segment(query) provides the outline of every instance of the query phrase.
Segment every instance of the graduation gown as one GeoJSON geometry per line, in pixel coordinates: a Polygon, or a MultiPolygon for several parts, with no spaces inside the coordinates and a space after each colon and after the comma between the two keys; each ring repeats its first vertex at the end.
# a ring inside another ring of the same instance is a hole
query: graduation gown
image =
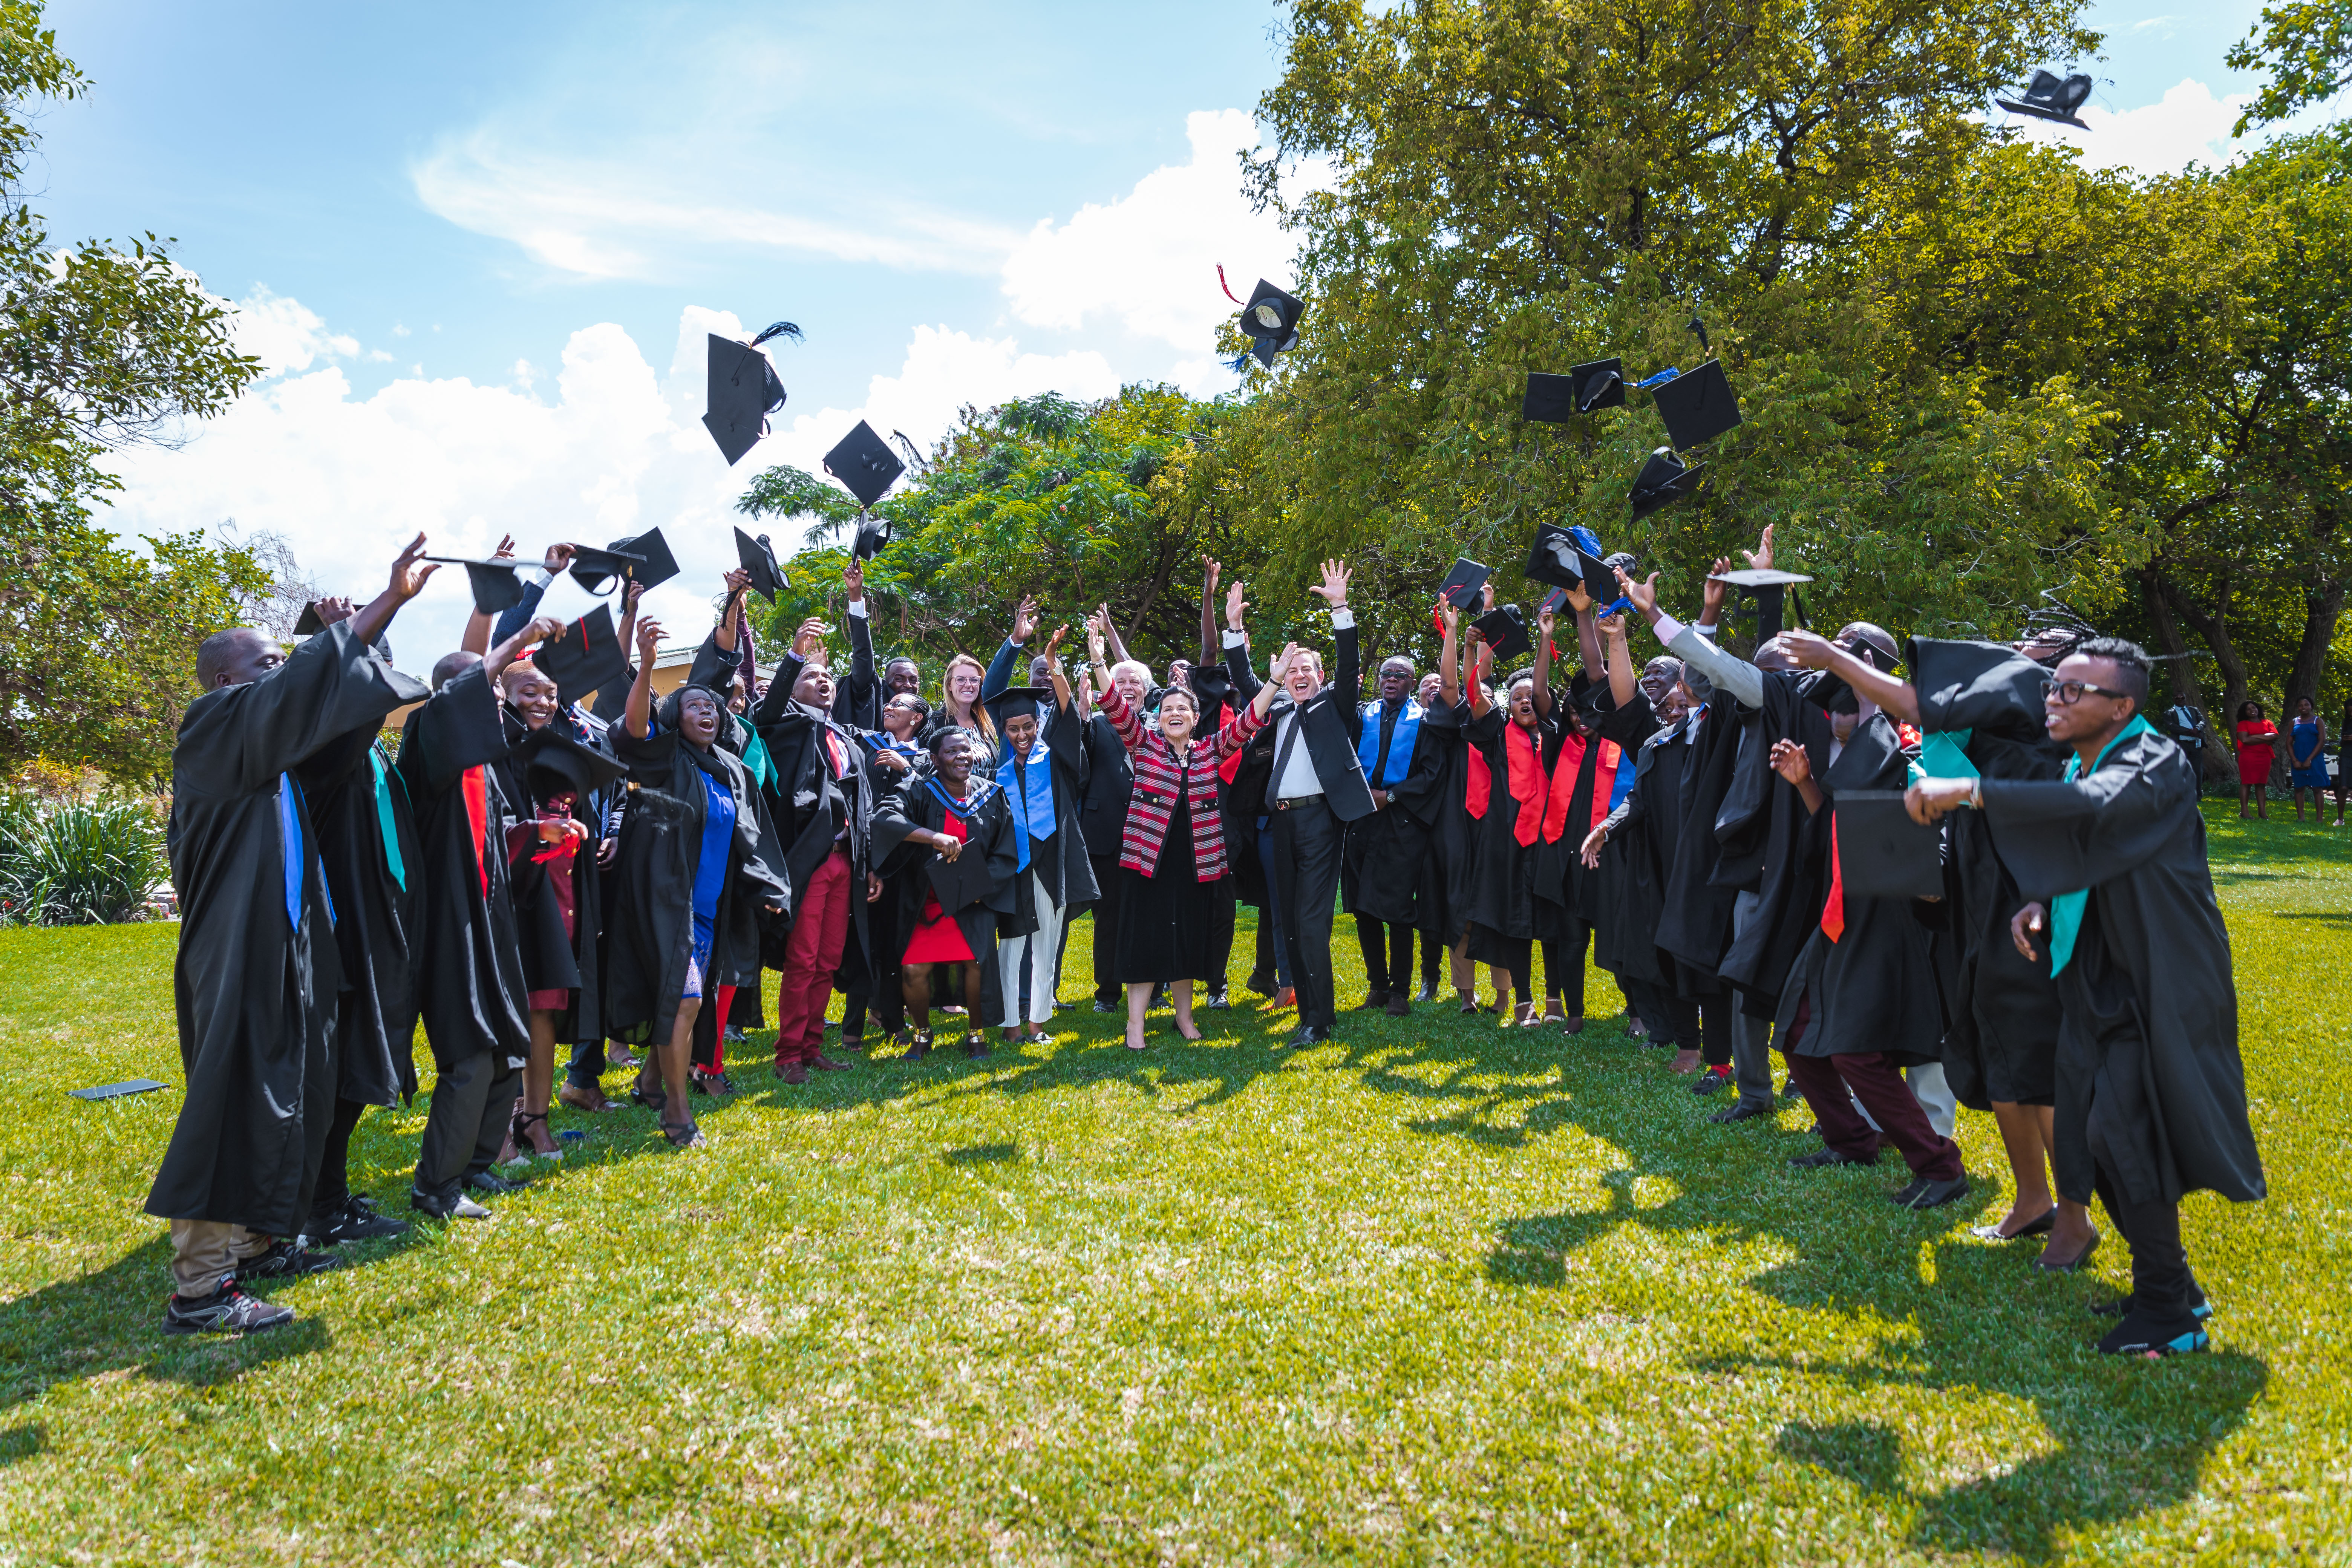
{"type": "Polygon", "coordinates": [[[1474,747],[1468,732],[1471,721],[1466,700],[1449,708],[1440,702],[1424,711],[1423,731],[1433,732],[1440,761],[1426,855],[1434,866],[1428,884],[1440,908],[1419,922],[1420,929],[1434,931],[1449,950],[1466,934],[1473,907],[1476,868],[1475,852],[1481,819],[1471,815],[1465,795],[1472,771],[1486,767],[1484,753],[1474,747]]]}
{"type": "Polygon", "coordinates": [[[1984,816],[2022,895],[2049,904],[2060,895],[2087,889],[2071,956],[2055,976],[2061,1005],[2053,1160],[2062,1194],[2088,1202],[2096,1151],[2130,1203],[2173,1202],[2188,1192],[2210,1189],[2238,1202],[2265,1196],[2264,1176],[2248,1118],[2229,937],[2212,889],[2194,769],[2174,742],[2150,730],[2119,738],[2087,775],[2070,781],[1983,780],[1984,816]]]}
{"type": "Polygon", "coordinates": [[[1368,787],[1389,792],[1389,805],[1347,825],[1341,868],[1341,910],[1391,925],[1420,926],[1430,918],[1422,906],[1443,898],[1432,886],[1433,868],[1426,849],[1440,806],[1439,793],[1445,768],[1445,733],[1431,726],[1417,700],[1410,697],[1393,712],[1381,701],[1363,705],[1360,714],[1360,759],[1368,751],[1372,760],[1364,766],[1368,787]],[[1411,743],[1403,744],[1398,731],[1411,722],[1411,743]]]}
{"type": "MultiPolygon", "coordinates": [[[[572,933],[566,934],[555,879],[549,865],[535,860],[536,844],[509,860],[509,870],[526,993],[571,988],[573,1001],[558,1023],[555,1038],[571,1043],[604,1038],[599,935],[603,928],[602,872],[595,860],[606,792],[599,791],[574,802],[570,815],[591,828],[593,837],[570,857],[573,919],[572,933]]],[[[534,788],[529,766],[511,755],[498,763],[502,791],[525,817],[538,817],[564,785],[543,791],[534,788]]],[[[548,721],[566,728],[574,738],[607,755],[612,754],[604,727],[592,731],[561,710],[548,721]]],[[[530,731],[520,716],[508,708],[503,716],[509,744],[520,743],[530,731]]]]}
{"type": "Polygon", "coordinates": [[[692,954],[694,889],[709,803],[706,775],[733,795],[735,819],[703,982],[703,998],[715,999],[717,987],[758,984],[765,906],[791,905],[792,885],[776,868],[783,858],[762,794],[754,787],[740,758],[719,747],[704,752],[655,722],[642,740],[617,722],[606,733],[617,759],[628,766],[631,790],[614,866],[606,917],[604,1021],[610,1038],[662,1044],[670,1038],[692,954]]]}
{"type": "Polygon", "coordinates": [[[1730,785],[1717,812],[1715,828],[1726,877],[1753,875],[1759,902],[1751,921],[1727,945],[1717,973],[1738,994],[1742,1012],[1754,1017],[1774,1018],[1796,960],[1817,926],[1825,895],[1830,814],[1808,812],[1801,795],[1769,766],[1769,749],[1779,739],[1794,739],[1806,747],[1816,781],[1828,775],[1833,737],[1825,710],[1804,695],[1813,683],[1810,673],[1761,671],[1762,704],[1758,727],[1734,765],[1730,785]]]}
{"type": "Polygon", "coordinates": [[[1717,824],[1743,750],[1769,754],[1770,742],[1756,742],[1761,713],[1743,707],[1718,687],[1710,703],[1685,721],[1682,739],[1686,752],[1675,805],[1679,818],[1673,856],[1664,871],[1664,906],[1656,935],[1657,945],[1673,959],[1683,995],[1720,995],[1726,985],[1717,973],[1730,943],[1734,906],[1741,886],[1741,868],[1727,866],[1717,824]]]}
{"type": "Polygon", "coordinates": [[[1632,702],[1610,712],[1601,724],[1602,738],[1617,741],[1634,770],[1634,783],[1625,798],[1605,820],[1612,826],[1593,876],[1587,879],[1594,893],[1595,963],[1627,983],[1673,986],[1671,963],[1657,947],[1656,933],[1664,910],[1665,874],[1671,863],[1678,827],[1681,772],[1688,748],[1678,743],[1680,726],[1662,726],[1648,699],[1637,690],[1632,702]]]}
{"type": "Polygon", "coordinates": [[[1537,847],[1540,842],[1540,819],[1549,798],[1549,784],[1560,743],[1559,732],[1550,720],[1542,720],[1528,736],[1536,770],[1537,795],[1533,801],[1522,804],[1512,792],[1509,761],[1512,721],[1506,708],[1498,704],[1469,721],[1465,738],[1486,763],[1488,782],[1487,805],[1484,816],[1472,819],[1466,847],[1471,871],[1465,892],[1471,957],[1476,962],[1498,964],[1507,962],[1500,943],[1538,938],[1537,847]],[[1517,836],[1521,818],[1534,813],[1532,842],[1522,846],[1517,836]]]}
{"type": "Polygon", "coordinates": [[[1580,671],[1573,679],[1565,701],[1557,690],[1549,696],[1560,724],[1561,750],[1554,767],[1553,790],[1559,789],[1559,769],[1571,768],[1567,805],[1554,834],[1551,816],[1548,815],[1545,833],[1535,847],[1535,888],[1539,901],[1538,928],[1549,940],[1570,936],[1578,921],[1589,921],[1583,881],[1589,874],[1580,860],[1582,840],[1609,815],[1609,798],[1602,788],[1613,789],[1616,767],[1634,767],[1636,761],[1616,742],[1605,740],[1597,728],[1601,710],[1592,710],[1590,733],[1576,728],[1573,708],[1591,685],[1580,671]]]}
{"type": "Polygon", "coordinates": [[[182,915],[173,993],[186,1094],[144,1209],[154,1217],[232,1223],[268,1235],[292,1235],[307,1216],[339,1083],[331,1049],[342,971],[313,818],[295,770],[340,737],[375,728],[388,712],[425,692],[339,624],[309,639],[276,670],[254,682],[205,692],[187,707],[175,741],[167,851],[182,915]]]}
{"type": "MultiPolygon", "coordinates": [[[[1940,1060],[1945,1021],[1927,931],[1909,899],[1865,899],[1846,894],[1832,877],[1826,909],[1815,908],[1812,925],[1782,993],[1776,1018],[1776,1044],[1786,1053],[1817,1057],[1882,1051],[1906,1068],[1940,1060]],[[1796,1022],[1801,1005],[1810,1014],[1801,1027],[1796,1022]],[[1841,925],[1834,938],[1823,920],[1841,925]]],[[[1831,844],[1834,846],[1836,795],[1847,790],[1901,790],[1908,780],[1908,760],[1894,723],[1882,711],[1864,717],[1821,784],[1829,800],[1819,815],[1829,820],[1831,844]]]]}
{"type": "MultiPolygon", "coordinates": [[[[1008,909],[1017,858],[1012,819],[1002,790],[977,777],[966,786],[980,799],[966,818],[966,839],[960,857],[983,856],[990,881],[988,896],[950,912],[983,973],[982,1003],[986,1016],[1003,1016],[1000,978],[994,960],[999,926],[1008,909]]],[[[931,886],[925,867],[938,853],[928,842],[908,842],[917,828],[941,833],[949,810],[940,797],[946,788],[932,779],[887,796],[873,825],[878,861],[896,890],[898,930],[911,936],[916,928],[931,886]]]]}
{"type": "MultiPolygon", "coordinates": [[[[1998,852],[1993,828],[1982,812],[1964,811],[1947,816],[1946,944],[1951,949],[1949,1019],[1943,1052],[1948,1081],[1959,1102],[1983,1111],[1998,1101],[2039,1105],[2054,1104],[2060,1006],[2046,950],[2031,962],[2017,952],[2008,923],[2025,900],[1998,852]]],[[[1908,658],[1924,731],[1958,742],[1969,767],[1985,779],[2046,780],[2060,778],[2067,753],[2045,734],[2042,690],[2046,669],[2004,645],[1913,638],[1908,658]]],[[[1932,749],[1923,753],[1922,765],[1930,775],[1945,774],[1949,765],[1932,749]]]]}
{"type": "MultiPolygon", "coordinates": [[[[1043,714],[1040,740],[1047,752],[1055,829],[1046,837],[1028,838],[1029,864],[1067,921],[1092,906],[1100,897],[1080,822],[1086,801],[1084,728],[1077,720],[1074,701],[1066,708],[1055,708],[1043,714]]],[[[1036,880],[1018,871],[1019,835],[1015,833],[1016,871],[1006,889],[1004,936],[1026,935],[1040,929],[1034,903],[1036,880]]],[[[1008,823],[1017,804],[1008,797],[1005,803],[1008,823]]],[[[1004,749],[1007,763],[1015,761],[1010,744],[1004,749]]]]}
{"type": "Polygon", "coordinates": [[[345,987],[337,1010],[335,1033],[336,1097],[357,1103],[389,1106],[416,1092],[412,1041],[417,1020],[415,939],[424,888],[424,854],[407,790],[380,741],[379,724],[373,720],[338,738],[297,768],[318,832],[318,851],[336,915],[334,934],[345,987]]]}
{"type": "MultiPolygon", "coordinates": [[[[877,865],[871,836],[878,786],[863,759],[866,750],[856,731],[815,713],[790,697],[804,662],[788,652],[751,720],[775,773],[761,790],[782,858],[774,866],[785,886],[796,889],[806,887],[833,850],[840,828],[846,827],[852,895],[845,954],[872,954],[865,880],[877,865]]],[[[768,967],[783,967],[789,922],[771,921],[766,928],[762,957],[768,967]]]]}

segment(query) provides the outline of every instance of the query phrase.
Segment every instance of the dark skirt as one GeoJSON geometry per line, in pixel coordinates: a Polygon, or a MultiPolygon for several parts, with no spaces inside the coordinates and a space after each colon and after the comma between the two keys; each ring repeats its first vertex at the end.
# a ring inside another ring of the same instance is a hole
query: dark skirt
{"type": "Polygon", "coordinates": [[[1119,867],[1120,896],[1114,975],[1108,977],[1120,984],[1158,983],[1193,979],[1210,973],[1216,956],[1211,952],[1223,878],[1202,883],[1196,875],[1188,802],[1180,797],[1154,875],[1148,878],[1125,866],[1119,867]]]}

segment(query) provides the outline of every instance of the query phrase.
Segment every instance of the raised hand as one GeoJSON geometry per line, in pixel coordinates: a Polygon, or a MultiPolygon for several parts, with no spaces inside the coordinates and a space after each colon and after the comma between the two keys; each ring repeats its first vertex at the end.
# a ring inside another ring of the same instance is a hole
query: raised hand
{"type": "Polygon", "coordinates": [[[1249,606],[1244,598],[1245,582],[1237,577],[1228,585],[1224,609],[1224,616],[1228,630],[1240,631],[1244,626],[1244,617],[1249,606]]]}
{"type": "Polygon", "coordinates": [[[1614,573],[1622,595],[1645,619],[1654,623],[1657,617],[1656,592],[1655,585],[1659,574],[1654,572],[1644,582],[1636,582],[1620,567],[1614,573]]]}
{"type": "Polygon", "coordinates": [[[805,661],[811,654],[823,645],[830,628],[821,618],[811,617],[801,624],[793,639],[792,648],[795,656],[805,661]]]}
{"type": "Polygon", "coordinates": [[[1792,785],[1801,785],[1811,777],[1810,754],[1800,742],[1784,738],[1774,743],[1769,757],[1771,767],[1780,777],[1792,785]]]}
{"type": "Polygon", "coordinates": [[[1782,630],[1779,638],[1781,647],[1798,664],[1805,668],[1817,669],[1828,668],[1838,650],[1833,644],[1808,629],[1782,630]]]}
{"type": "Polygon", "coordinates": [[[567,625],[559,617],[542,615],[533,618],[524,629],[521,639],[524,646],[551,641],[560,640],[567,625]]]}
{"type": "Polygon", "coordinates": [[[1441,599],[1439,603],[1439,611],[1447,633],[1457,632],[1462,621],[1462,610],[1450,600],[1441,599]]]}
{"type": "Polygon", "coordinates": [[[1203,570],[1203,601],[1207,602],[1213,599],[1220,580],[1221,563],[1203,553],[1202,557],[1203,570]]]}
{"type": "Polygon", "coordinates": [[[1008,640],[1017,647],[1025,646],[1034,632],[1036,626],[1036,602],[1034,595],[1024,595],[1016,605],[1012,628],[1008,640]]]}
{"type": "Polygon", "coordinates": [[[333,625],[350,617],[355,607],[350,599],[331,596],[316,601],[312,606],[313,612],[321,625],[333,625]]]}
{"type": "Polygon", "coordinates": [[[1060,649],[1071,628],[1068,623],[1065,623],[1056,629],[1049,639],[1044,654],[1050,659],[1057,659],[1060,649]]]}
{"type": "Polygon", "coordinates": [[[1580,582],[1577,584],[1565,590],[1568,604],[1574,612],[1580,616],[1593,608],[1593,601],[1580,582]]]}
{"type": "Polygon", "coordinates": [[[1626,640],[1628,630],[1624,612],[1601,617],[1596,623],[1597,629],[1604,640],[1622,644],[1626,640]]]}
{"type": "Polygon", "coordinates": [[[1730,584],[1720,580],[1721,574],[1732,569],[1730,560],[1727,557],[1715,560],[1702,589],[1702,620],[1710,625],[1718,620],[1728,598],[1730,584]]]}
{"type": "Polygon", "coordinates": [[[542,569],[551,576],[562,573],[574,558],[575,547],[569,542],[558,542],[548,546],[542,557],[542,569]]]}
{"type": "Polygon", "coordinates": [[[645,590],[645,584],[633,579],[627,583],[623,595],[624,615],[635,615],[645,590]]]}
{"type": "Polygon", "coordinates": [[[746,591],[751,582],[751,573],[747,570],[739,567],[727,571],[723,575],[723,582],[727,591],[726,596],[728,603],[731,604],[746,591]]]}
{"type": "Polygon", "coordinates": [[[1551,640],[1556,622],[1556,612],[1549,607],[1539,607],[1537,616],[1537,622],[1544,641],[1548,643],[1551,640]]]}
{"type": "Polygon", "coordinates": [[[663,633],[663,628],[658,621],[648,618],[640,621],[635,628],[640,670],[649,670],[656,655],[663,633]]]}
{"type": "Polygon", "coordinates": [[[512,534],[506,534],[493,552],[491,558],[503,560],[512,558],[514,552],[514,540],[512,534]]]}
{"type": "Polygon", "coordinates": [[[438,569],[437,565],[421,563],[420,559],[425,547],[425,536],[420,531],[399,554],[392,564],[387,591],[395,600],[404,603],[415,597],[422,589],[426,580],[438,569]]]}
{"type": "Polygon", "coordinates": [[[1750,568],[1760,570],[1771,570],[1774,566],[1774,552],[1773,543],[1775,524],[1768,524],[1762,531],[1757,551],[1742,552],[1750,568]]]}
{"type": "Polygon", "coordinates": [[[865,571],[862,559],[853,556],[844,567],[843,579],[849,600],[861,602],[865,594],[865,571]]]}
{"type": "Polygon", "coordinates": [[[1342,559],[1327,559],[1321,564],[1322,582],[1309,585],[1308,591],[1325,600],[1328,608],[1335,610],[1345,606],[1348,585],[1352,574],[1342,559]]]}

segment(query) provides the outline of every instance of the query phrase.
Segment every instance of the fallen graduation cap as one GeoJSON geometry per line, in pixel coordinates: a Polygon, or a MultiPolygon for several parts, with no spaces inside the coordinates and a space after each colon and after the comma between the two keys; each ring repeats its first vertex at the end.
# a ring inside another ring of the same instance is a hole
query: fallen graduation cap
{"type": "Polygon", "coordinates": [[[1498,663],[1530,651],[1533,646],[1518,605],[1507,603],[1479,617],[1475,623],[1498,663]]]}
{"type": "Polygon", "coordinates": [[[2089,126],[2075,113],[2093,89],[2094,80],[2088,74],[2076,73],[2062,79],[2047,69],[2037,69],[2021,100],[1996,97],[1995,103],[2007,110],[2088,130],[2089,126]]]}
{"type": "Polygon", "coordinates": [[[568,704],[583,700],[627,674],[628,663],[625,649],[620,645],[610,605],[599,605],[594,611],[566,626],[561,638],[538,645],[530,658],[539,670],[557,684],[560,702],[568,704]]]}
{"type": "Polygon", "coordinates": [[[1253,345],[1248,355],[1237,357],[1231,364],[1234,370],[1242,369],[1244,358],[1255,356],[1262,365],[1270,368],[1276,355],[1296,346],[1298,341],[1297,326],[1304,314],[1304,302],[1261,279],[1243,309],[1239,323],[1242,331],[1252,338],[1253,345]]]}
{"type": "Polygon", "coordinates": [[[1719,361],[1709,359],[1695,369],[1652,388],[1654,404],[1665,424],[1671,443],[1677,450],[1688,451],[1740,425],[1742,416],[1719,361]]]}
{"type": "Polygon", "coordinates": [[[628,768],[613,756],[583,743],[556,721],[528,733],[513,748],[514,754],[530,769],[551,774],[567,784],[582,802],[602,786],[624,776],[628,768]]]}
{"type": "MultiPolygon", "coordinates": [[[[709,333],[707,347],[707,410],[702,421],[730,467],[768,434],[767,416],[783,406],[787,395],[768,356],[754,346],[709,333]]],[[[796,340],[800,334],[790,323],[779,323],[796,340]]]]}
{"type": "Polygon", "coordinates": [[[1839,877],[1847,897],[1897,899],[1941,896],[1945,890],[1940,858],[1941,830],[1914,822],[1904,806],[1904,792],[1892,790],[1846,791],[1834,795],[1839,877]]]}
{"type": "Polygon", "coordinates": [[[789,585],[775,558],[770,535],[762,534],[754,538],[738,527],[734,531],[740,567],[751,575],[751,588],[772,600],[789,585]]]}
{"type": "Polygon", "coordinates": [[[1529,372],[1523,401],[1522,418],[1538,422],[1564,423],[1577,415],[1626,405],[1622,359],[1611,359],[1573,366],[1566,374],[1529,372]]]}
{"type": "Polygon", "coordinates": [[[72,1097],[92,1101],[144,1092],[169,1087],[162,1081],[146,1079],[134,1079],[110,1084],[74,1089],[67,1092],[72,1097]]]}
{"type": "Polygon", "coordinates": [[[1639,518],[1667,504],[1696,493],[1703,468],[1686,467],[1669,447],[1656,448],[1643,467],[1629,495],[1633,516],[1639,518]]]}
{"type": "Polygon", "coordinates": [[[1439,589],[1439,598],[1460,610],[1479,603],[1482,591],[1491,574],[1489,567],[1468,558],[1458,558],[1439,589]]]}
{"type": "Polygon", "coordinates": [[[493,616],[520,603],[524,591],[516,574],[517,563],[512,558],[488,559],[425,556],[425,561],[464,565],[477,611],[493,616]]]}
{"type": "Polygon", "coordinates": [[[1808,583],[1813,580],[1810,575],[1771,569],[1755,569],[1751,568],[1710,574],[1712,580],[1721,581],[1746,589],[1808,583]]]}
{"type": "Polygon", "coordinates": [[[870,509],[877,503],[904,471],[904,462],[863,419],[823,458],[823,466],[856,497],[863,508],[870,509]]]}

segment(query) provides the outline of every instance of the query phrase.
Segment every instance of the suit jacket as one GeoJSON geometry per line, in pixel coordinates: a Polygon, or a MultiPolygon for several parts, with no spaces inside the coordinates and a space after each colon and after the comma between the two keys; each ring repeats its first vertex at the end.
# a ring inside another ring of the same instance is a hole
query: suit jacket
{"type": "Polygon", "coordinates": [[[1120,851],[1133,776],[1127,750],[1108,716],[1097,709],[1086,723],[1082,739],[1086,764],[1080,829],[1089,857],[1116,857],[1120,851]]]}
{"type": "MultiPolygon", "coordinates": [[[[1335,676],[1303,707],[1304,741],[1331,809],[1342,822],[1351,822],[1370,815],[1375,809],[1357,751],[1361,721],[1360,708],[1360,672],[1357,628],[1351,624],[1335,628],[1335,676]]],[[[1231,646],[1223,651],[1237,705],[1252,700],[1263,683],[1251,668],[1246,647],[1231,646]]],[[[1276,700],[1265,728],[1278,734],[1284,716],[1297,706],[1286,694],[1276,700]]],[[[1277,785],[1270,781],[1265,791],[1270,804],[1277,785]]]]}

